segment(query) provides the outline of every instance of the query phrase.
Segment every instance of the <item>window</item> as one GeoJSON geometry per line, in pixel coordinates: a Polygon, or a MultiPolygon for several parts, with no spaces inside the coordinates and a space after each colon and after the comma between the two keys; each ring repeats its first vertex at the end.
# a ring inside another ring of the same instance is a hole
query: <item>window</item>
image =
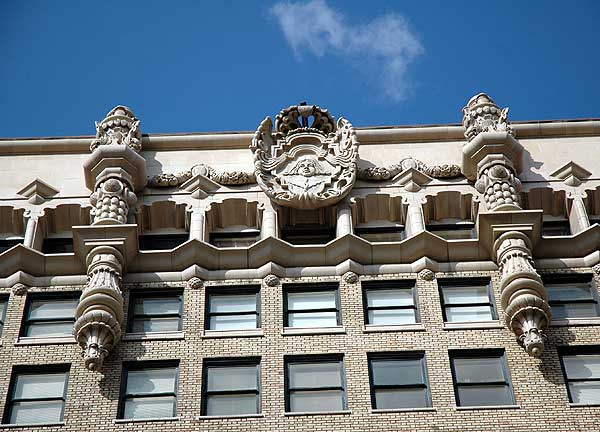
{"type": "Polygon", "coordinates": [[[588,274],[575,274],[571,275],[551,275],[543,276],[543,281],[548,293],[549,301],[554,319],[597,317],[600,313],[596,289],[592,275],[588,274]]]}
{"type": "Polygon", "coordinates": [[[340,307],[338,285],[336,284],[324,284],[320,285],[290,285],[284,287],[284,325],[287,327],[308,328],[321,327],[333,327],[341,325],[340,307]]]}
{"type": "Polygon", "coordinates": [[[479,350],[466,352],[458,351],[450,353],[452,371],[455,389],[456,402],[458,406],[490,406],[511,405],[515,403],[505,357],[503,351],[489,350],[479,350]]]}
{"type": "Polygon", "coordinates": [[[124,364],[121,393],[121,400],[118,417],[126,419],[155,418],[168,418],[177,416],[178,362],[145,362],[124,364]]]}
{"type": "Polygon", "coordinates": [[[561,361],[567,387],[570,402],[580,404],[600,404],[600,350],[596,347],[588,347],[577,350],[572,350],[561,353],[561,361]]]}
{"type": "Polygon", "coordinates": [[[260,413],[260,359],[216,359],[204,361],[202,397],[202,414],[208,416],[243,415],[260,413]]]}
{"type": "Polygon", "coordinates": [[[8,297],[4,296],[0,296],[0,337],[2,334],[2,332],[5,320],[6,312],[8,301],[8,297]]]}
{"type": "Polygon", "coordinates": [[[180,291],[162,292],[139,292],[131,291],[129,310],[128,332],[139,333],[159,332],[178,331],[182,330],[182,320],[183,310],[182,294],[180,291]]]}
{"type": "Polygon", "coordinates": [[[0,253],[4,252],[8,250],[18,244],[23,244],[23,239],[0,239],[0,253]]]}
{"type": "Polygon", "coordinates": [[[297,357],[286,358],[285,392],[286,396],[286,412],[307,412],[330,411],[340,411],[346,409],[346,397],[343,358],[339,356],[321,355],[323,356],[297,357]]]}
{"type": "Polygon", "coordinates": [[[470,222],[463,222],[459,223],[429,224],[426,227],[427,231],[429,231],[444,239],[448,240],[452,240],[467,239],[473,238],[474,224],[470,222]]]}
{"type": "Polygon", "coordinates": [[[389,353],[381,354],[369,354],[369,372],[370,376],[372,405],[374,409],[393,409],[427,407],[431,406],[431,397],[429,391],[425,357],[423,353],[389,353]]]}
{"type": "Polygon", "coordinates": [[[170,234],[152,235],[148,234],[139,236],[139,246],[140,250],[171,250],[184,243],[189,239],[189,234],[185,233],[183,234],[170,234]]]}
{"type": "Polygon", "coordinates": [[[25,325],[21,336],[28,337],[49,337],[68,336],[72,335],[75,318],[75,310],[79,301],[79,293],[70,293],[57,295],[52,294],[34,295],[29,298],[27,303],[25,325]]]}
{"type": "Polygon", "coordinates": [[[357,227],[354,231],[356,235],[370,242],[400,242],[403,238],[404,227],[400,225],[395,226],[383,226],[361,227],[357,227]]]}
{"type": "Polygon", "coordinates": [[[397,280],[393,281],[372,281],[363,283],[364,290],[365,318],[365,324],[380,325],[388,325],[411,324],[417,323],[419,319],[417,311],[416,289],[414,280],[397,280]]]}
{"type": "Polygon", "coordinates": [[[232,231],[214,232],[210,233],[210,243],[215,246],[220,248],[233,247],[248,247],[257,242],[260,236],[260,231],[254,229],[249,230],[239,231],[230,232],[232,231]]]}
{"type": "Polygon", "coordinates": [[[216,289],[209,289],[207,292],[207,308],[205,320],[205,328],[208,330],[222,330],[220,331],[255,329],[260,328],[260,295],[258,286],[247,286],[245,287],[219,287],[216,289]]]}
{"type": "Polygon", "coordinates": [[[444,318],[445,322],[479,322],[484,321],[497,320],[498,317],[493,299],[491,284],[489,279],[440,279],[438,282],[440,289],[444,318]]]}
{"type": "Polygon", "coordinates": [[[294,245],[325,244],[335,239],[335,228],[327,225],[307,224],[299,224],[292,226],[285,226],[282,228],[281,235],[282,240],[294,245]]]}
{"type": "Polygon", "coordinates": [[[71,253],[74,251],[73,240],[72,238],[44,238],[42,246],[42,253],[46,254],[67,253],[71,253]]]}
{"type": "Polygon", "coordinates": [[[15,367],[11,380],[3,423],[12,424],[40,424],[61,422],[63,418],[67,392],[67,386],[69,374],[69,365],[38,365],[34,367],[15,367]],[[40,373],[41,368],[44,372],[40,373]]]}
{"type": "Polygon", "coordinates": [[[570,224],[568,220],[564,219],[565,220],[544,220],[542,223],[542,236],[567,236],[571,235],[570,224]]]}

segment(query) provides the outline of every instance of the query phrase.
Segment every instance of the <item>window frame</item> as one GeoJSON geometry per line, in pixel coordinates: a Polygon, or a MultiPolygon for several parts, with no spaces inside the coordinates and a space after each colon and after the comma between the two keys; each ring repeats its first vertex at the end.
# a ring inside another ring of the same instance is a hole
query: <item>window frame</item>
{"type": "Polygon", "coordinates": [[[373,243],[401,242],[405,237],[405,225],[395,225],[393,226],[359,226],[354,228],[354,235],[368,242],[373,243]],[[366,233],[366,235],[373,234],[399,234],[400,240],[392,240],[374,241],[363,237],[366,233]]]}
{"type": "Polygon", "coordinates": [[[548,304],[552,307],[553,305],[576,304],[595,304],[596,315],[583,317],[565,317],[553,318],[553,320],[571,320],[595,318],[600,318],[600,300],[596,283],[593,274],[589,273],[577,273],[573,274],[541,274],[543,284],[556,285],[575,283],[588,283],[590,295],[590,300],[552,300],[548,299],[548,304]]]}
{"type": "Polygon", "coordinates": [[[476,233],[474,232],[475,224],[474,222],[467,220],[454,223],[427,223],[425,226],[425,230],[447,241],[452,241],[457,240],[459,241],[472,239],[476,238],[476,233]],[[444,231],[467,231],[467,230],[471,231],[469,237],[462,238],[456,239],[448,239],[437,234],[437,232],[444,231]]]}
{"type": "Polygon", "coordinates": [[[293,225],[285,225],[281,228],[280,239],[294,246],[320,246],[325,245],[336,239],[336,229],[335,225],[301,224],[297,224],[293,225]],[[312,241],[315,239],[320,239],[318,238],[327,239],[326,241],[312,241]],[[298,240],[290,241],[289,236],[298,240]]]}
{"type": "Polygon", "coordinates": [[[236,416],[259,415],[262,413],[262,382],[261,377],[262,373],[261,366],[261,358],[253,356],[251,357],[238,357],[216,358],[205,358],[202,363],[201,407],[201,416],[214,416],[223,417],[236,416]],[[208,391],[208,369],[212,367],[242,367],[244,366],[256,366],[256,372],[257,386],[256,390],[245,389],[237,390],[208,391]],[[213,395],[236,395],[249,394],[254,392],[256,395],[256,406],[257,412],[254,414],[240,414],[208,415],[207,410],[209,397],[213,395]]]}
{"type": "Polygon", "coordinates": [[[138,245],[140,251],[167,251],[172,250],[180,246],[189,240],[189,233],[184,233],[160,234],[140,234],[138,237],[138,245]],[[153,248],[146,247],[154,240],[161,242],[169,242],[173,243],[171,247],[165,247],[153,248]]]}
{"type": "Polygon", "coordinates": [[[31,304],[35,301],[43,299],[44,300],[58,300],[77,299],[79,305],[81,295],[81,291],[62,291],[60,292],[38,292],[27,294],[23,316],[19,334],[19,338],[60,338],[72,336],[72,333],[59,335],[55,335],[29,336],[26,334],[29,327],[32,322],[43,322],[47,323],[52,322],[61,322],[72,321],[73,325],[76,323],[76,312],[74,309],[73,317],[68,319],[61,317],[42,319],[29,319],[31,304]]]}
{"type": "Polygon", "coordinates": [[[383,326],[392,325],[412,325],[419,324],[421,321],[419,306],[418,290],[416,280],[412,279],[394,279],[390,280],[375,280],[362,282],[363,316],[364,314],[364,325],[378,325],[369,322],[369,310],[395,310],[412,309],[414,310],[415,322],[407,324],[379,324],[383,326]],[[408,306],[385,306],[373,307],[368,305],[368,291],[387,290],[391,289],[396,289],[400,290],[411,289],[413,304],[408,306]]]}
{"type": "Polygon", "coordinates": [[[557,349],[564,381],[567,392],[569,403],[584,406],[597,406],[599,403],[583,403],[573,402],[569,382],[589,382],[591,381],[600,383],[600,377],[588,379],[578,378],[570,379],[569,380],[564,362],[564,356],[589,355],[600,355],[600,345],[587,345],[585,346],[558,346],[557,349]]]}
{"type": "MultiPolygon", "coordinates": [[[[12,368],[5,407],[2,418],[2,424],[8,424],[11,416],[13,407],[15,402],[30,401],[45,402],[62,400],[62,407],[59,422],[63,422],[64,420],[70,375],[71,364],[67,363],[62,364],[26,365],[16,365],[12,368]],[[56,373],[65,373],[65,380],[63,393],[62,397],[44,398],[25,398],[15,399],[14,397],[16,390],[17,377],[20,375],[42,375],[56,373]],[[44,372],[40,372],[42,366],[44,372]]],[[[57,422],[51,422],[47,423],[13,423],[16,425],[34,425],[54,424],[57,422]]]]}
{"type": "MultiPolygon", "coordinates": [[[[178,388],[179,384],[180,364],[180,360],[145,360],[143,361],[127,361],[123,362],[122,367],[119,394],[119,400],[117,412],[117,419],[122,420],[134,420],[138,418],[125,418],[124,413],[127,399],[134,398],[148,398],[155,397],[174,396],[175,400],[172,416],[163,418],[177,418],[179,403],[179,393],[178,388]],[[139,394],[127,393],[127,388],[129,371],[138,371],[146,369],[151,369],[172,368],[175,367],[175,375],[174,392],[166,392],[147,394],[139,394]]],[[[156,417],[139,418],[139,419],[150,420],[156,417]]]]}
{"type": "Polygon", "coordinates": [[[0,314],[0,338],[2,335],[5,323],[8,307],[10,296],[7,294],[0,294],[0,303],[4,303],[4,307],[0,314]]]}
{"type": "Polygon", "coordinates": [[[376,389],[411,389],[424,388],[426,391],[426,405],[418,408],[428,408],[432,407],[432,403],[431,388],[429,384],[429,378],[425,351],[400,351],[398,352],[373,352],[367,353],[371,404],[372,409],[377,410],[381,409],[385,410],[392,409],[414,409],[412,408],[377,408],[376,399],[376,389]],[[376,385],[374,381],[373,362],[380,360],[393,360],[401,362],[403,360],[420,360],[423,373],[424,383],[420,385],[416,384],[408,384],[376,385]]]}
{"type": "Polygon", "coordinates": [[[500,320],[496,304],[491,278],[477,278],[442,278],[438,279],[438,290],[444,323],[471,323],[492,322],[500,320]],[[462,286],[473,287],[473,288],[485,285],[488,297],[488,302],[454,303],[446,303],[444,299],[444,287],[460,287],[462,286]],[[446,307],[462,308],[460,307],[473,307],[476,306],[490,306],[491,320],[479,321],[448,321],[446,307]]]}
{"type": "Polygon", "coordinates": [[[261,285],[237,285],[235,286],[215,286],[207,287],[205,294],[204,323],[204,331],[219,331],[228,332],[256,330],[261,329],[262,324],[261,295],[261,285]],[[223,312],[219,313],[210,311],[211,301],[211,296],[226,296],[237,295],[255,294],[256,298],[256,307],[255,312],[223,312]],[[252,329],[226,330],[218,330],[210,328],[210,320],[212,316],[253,315],[251,314],[256,314],[256,327],[252,329]]]}
{"type": "Polygon", "coordinates": [[[136,318],[138,319],[164,317],[169,318],[177,316],[174,313],[170,314],[156,315],[158,314],[135,314],[135,300],[138,298],[169,297],[171,296],[179,298],[180,303],[178,316],[178,330],[172,330],[178,332],[183,331],[184,294],[183,289],[175,289],[165,290],[161,289],[155,290],[150,290],[134,289],[129,292],[126,333],[145,334],[162,333],[164,332],[132,332],[136,318]]]}
{"type": "MultiPolygon", "coordinates": [[[[296,413],[305,411],[291,411],[291,396],[292,392],[301,391],[322,391],[341,390],[342,394],[342,411],[348,410],[347,383],[346,377],[345,358],[344,354],[339,354],[318,354],[296,355],[284,355],[284,384],[285,406],[285,413],[296,413]],[[290,379],[289,364],[312,364],[321,363],[332,363],[337,362],[340,366],[340,387],[333,386],[313,387],[304,387],[290,388],[290,379]]],[[[321,411],[307,411],[311,413],[317,413],[321,411]]]]}
{"type": "Polygon", "coordinates": [[[458,407],[489,406],[491,405],[462,405],[460,401],[459,392],[459,387],[484,386],[494,386],[503,385],[508,387],[511,398],[508,404],[498,406],[512,406],[516,405],[516,401],[511,377],[506,356],[505,350],[501,348],[496,349],[449,350],[449,355],[456,405],[458,407]],[[481,382],[461,383],[457,382],[454,360],[458,358],[500,358],[500,361],[505,381],[489,381],[481,382]]]}
{"type": "Polygon", "coordinates": [[[251,229],[253,230],[239,231],[216,231],[210,232],[209,237],[209,244],[217,248],[247,248],[260,241],[260,236],[261,232],[257,229],[251,229]],[[223,246],[215,244],[215,241],[220,241],[230,239],[236,239],[234,238],[245,239],[254,239],[254,242],[248,245],[244,246],[223,246]]]}
{"type": "Polygon", "coordinates": [[[322,283],[288,284],[283,284],[283,303],[284,321],[283,319],[284,328],[312,329],[325,328],[331,328],[331,326],[319,327],[289,327],[289,313],[307,313],[330,312],[336,312],[336,327],[342,327],[342,319],[340,293],[340,287],[338,282],[324,282],[322,283]],[[335,293],[335,308],[310,309],[290,310],[288,306],[288,295],[290,292],[297,293],[303,293],[327,291],[334,291],[335,293]]]}

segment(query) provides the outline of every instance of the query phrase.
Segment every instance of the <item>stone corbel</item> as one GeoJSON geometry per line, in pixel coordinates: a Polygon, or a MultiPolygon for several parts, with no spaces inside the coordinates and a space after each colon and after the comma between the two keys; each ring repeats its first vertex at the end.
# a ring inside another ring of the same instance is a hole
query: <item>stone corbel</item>
{"type": "Polygon", "coordinates": [[[121,288],[124,259],[123,255],[114,246],[102,245],[94,248],[88,253],[86,261],[87,267],[88,281],[80,299],[76,312],[76,321],[74,327],[74,335],[82,350],[82,354],[86,368],[92,371],[99,371],[110,351],[121,339],[121,326],[124,320],[123,299],[121,288]]]}

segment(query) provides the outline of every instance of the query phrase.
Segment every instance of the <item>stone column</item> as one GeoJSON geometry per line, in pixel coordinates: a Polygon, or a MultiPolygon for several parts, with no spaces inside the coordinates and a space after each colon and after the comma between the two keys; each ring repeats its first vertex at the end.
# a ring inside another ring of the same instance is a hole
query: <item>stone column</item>
{"type": "Polygon", "coordinates": [[[531,242],[526,235],[518,231],[509,231],[499,236],[494,245],[494,250],[501,274],[500,288],[501,292],[501,301],[505,316],[505,323],[514,333],[529,355],[539,357],[544,349],[545,336],[544,332],[551,320],[551,309],[547,302],[547,293],[540,276],[532,265],[531,248],[531,242]]]}
{"type": "Polygon", "coordinates": [[[572,234],[576,234],[590,227],[589,218],[583,199],[580,193],[575,193],[577,194],[573,194],[573,198],[571,208],[569,214],[569,221],[572,228],[572,234]]]}
{"type": "Polygon", "coordinates": [[[417,200],[410,200],[407,210],[407,214],[406,225],[405,229],[407,237],[411,237],[425,231],[425,226],[424,215],[422,206],[423,202],[421,197],[417,200]]]}
{"type": "Polygon", "coordinates": [[[25,231],[24,236],[24,240],[23,245],[34,249],[36,245],[36,236],[38,228],[39,217],[41,216],[41,212],[36,209],[30,209],[25,212],[25,217],[27,218],[27,222],[25,231]]]}
{"type": "Polygon", "coordinates": [[[204,210],[196,206],[192,211],[190,218],[190,229],[189,238],[204,241],[205,233],[205,219],[204,210]]]}
{"type": "Polygon", "coordinates": [[[265,208],[262,215],[261,232],[261,239],[269,237],[277,237],[277,214],[275,210],[265,208]]]}
{"type": "Polygon", "coordinates": [[[352,227],[352,216],[350,207],[346,204],[342,203],[338,205],[337,212],[336,235],[337,238],[341,237],[347,234],[351,234],[353,230],[352,227]]]}

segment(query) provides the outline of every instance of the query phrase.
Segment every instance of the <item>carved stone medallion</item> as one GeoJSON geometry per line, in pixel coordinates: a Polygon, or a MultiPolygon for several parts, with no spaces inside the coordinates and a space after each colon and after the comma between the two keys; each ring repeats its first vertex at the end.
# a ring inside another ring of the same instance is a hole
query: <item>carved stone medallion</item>
{"type": "Polygon", "coordinates": [[[356,162],[358,155],[358,143],[355,132],[350,122],[341,117],[336,123],[328,111],[314,105],[299,104],[285,109],[277,115],[275,132],[270,117],[265,118],[256,132],[250,147],[254,155],[256,181],[263,190],[274,202],[283,206],[308,209],[324,207],[337,203],[352,189],[356,178],[356,162]]]}

